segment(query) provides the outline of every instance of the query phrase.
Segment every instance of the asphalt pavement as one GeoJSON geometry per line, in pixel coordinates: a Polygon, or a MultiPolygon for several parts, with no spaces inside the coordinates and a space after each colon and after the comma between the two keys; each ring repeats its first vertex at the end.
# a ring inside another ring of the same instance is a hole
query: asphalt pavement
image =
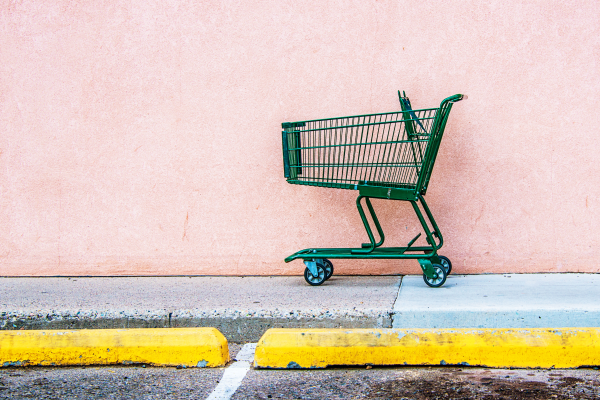
{"type": "MultiPolygon", "coordinates": [[[[240,399],[303,399],[307,400],[336,399],[406,399],[424,400],[443,399],[492,399],[496,400],[541,399],[592,399],[600,397],[600,372],[591,369],[559,370],[548,369],[519,370],[443,367],[424,367],[364,368],[338,368],[323,370],[250,370],[232,396],[223,398],[240,399]]],[[[218,385],[224,374],[225,369],[185,369],[132,366],[110,366],[106,367],[88,367],[4,368],[0,369],[0,399],[97,399],[101,398],[128,399],[207,399],[218,385]]]]}

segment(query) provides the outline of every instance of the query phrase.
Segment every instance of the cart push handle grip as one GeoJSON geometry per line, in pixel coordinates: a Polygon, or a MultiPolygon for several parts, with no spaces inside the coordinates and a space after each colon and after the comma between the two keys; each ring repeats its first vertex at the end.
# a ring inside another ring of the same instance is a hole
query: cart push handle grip
{"type": "Polygon", "coordinates": [[[448,97],[441,102],[440,107],[441,108],[442,108],[448,103],[452,103],[457,102],[462,100],[466,100],[468,97],[467,95],[461,94],[458,94],[448,97]]]}

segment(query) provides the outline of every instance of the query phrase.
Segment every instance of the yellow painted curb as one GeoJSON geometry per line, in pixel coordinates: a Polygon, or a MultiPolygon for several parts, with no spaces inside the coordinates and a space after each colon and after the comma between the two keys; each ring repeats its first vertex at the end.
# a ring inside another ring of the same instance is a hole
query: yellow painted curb
{"type": "Polygon", "coordinates": [[[255,366],[265,368],[322,368],[335,365],[467,365],[505,368],[509,367],[528,368],[571,368],[600,365],[600,328],[574,328],[540,329],[269,329],[258,343],[255,354],[255,366]]]}
{"type": "Polygon", "coordinates": [[[128,364],[140,363],[163,366],[209,367],[224,366],[229,360],[227,339],[216,328],[159,328],[157,329],[106,329],[84,330],[42,330],[0,331],[0,366],[57,365],[128,364]]]}

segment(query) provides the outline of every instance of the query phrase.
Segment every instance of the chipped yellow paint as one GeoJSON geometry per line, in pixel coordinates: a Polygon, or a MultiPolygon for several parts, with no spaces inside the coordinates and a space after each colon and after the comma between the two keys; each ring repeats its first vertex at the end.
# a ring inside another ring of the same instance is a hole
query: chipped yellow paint
{"type": "Polygon", "coordinates": [[[55,365],[99,365],[141,363],[162,366],[217,367],[225,365],[229,360],[227,339],[216,328],[158,328],[156,329],[112,329],[78,330],[0,331],[0,366],[55,365]]]}
{"type": "Polygon", "coordinates": [[[600,328],[539,328],[535,329],[269,329],[258,343],[255,354],[255,366],[265,368],[322,368],[335,365],[464,365],[493,367],[544,368],[570,368],[600,365],[600,328]]]}

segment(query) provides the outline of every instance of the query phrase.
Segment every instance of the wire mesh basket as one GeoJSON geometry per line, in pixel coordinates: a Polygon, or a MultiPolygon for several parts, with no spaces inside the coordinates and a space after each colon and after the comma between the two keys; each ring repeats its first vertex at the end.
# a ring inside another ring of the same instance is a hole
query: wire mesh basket
{"type": "Polygon", "coordinates": [[[290,183],[334,188],[351,189],[356,190],[358,184],[395,188],[415,188],[423,169],[424,155],[432,138],[432,129],[437,109],[413,110],[414,118],[406,118],[403,112],[398,112],[306,121],[294,124],[285,131],[284,147],[289,163],[285,175],[290,183]]]}

